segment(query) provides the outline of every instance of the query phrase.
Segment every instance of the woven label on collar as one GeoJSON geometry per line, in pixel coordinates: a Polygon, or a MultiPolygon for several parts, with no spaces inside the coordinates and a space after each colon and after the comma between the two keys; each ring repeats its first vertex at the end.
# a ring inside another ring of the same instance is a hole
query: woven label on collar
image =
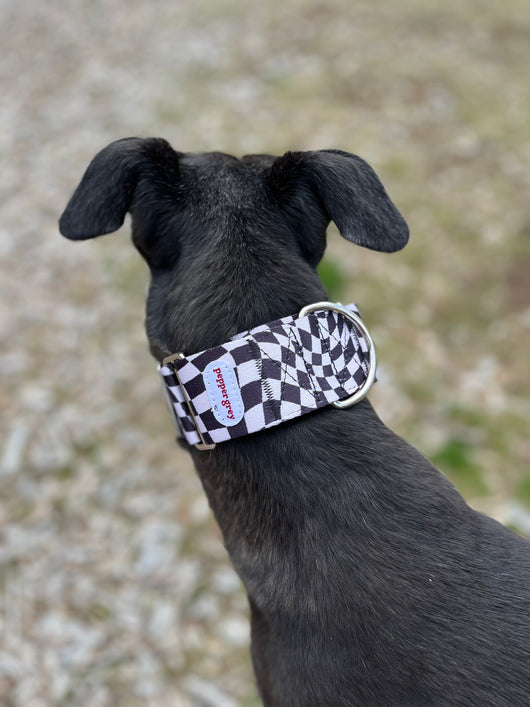
{"type": "Polygon", "coordinates": [[[232,426],[237,424],[243,419],[244,407],[235,371],[229,364],[221,360],[217,360],[210,363],[205,370],[203,375],[205,386],[211,406],[212,411],[217,421],[226,426],[232,426]]]}

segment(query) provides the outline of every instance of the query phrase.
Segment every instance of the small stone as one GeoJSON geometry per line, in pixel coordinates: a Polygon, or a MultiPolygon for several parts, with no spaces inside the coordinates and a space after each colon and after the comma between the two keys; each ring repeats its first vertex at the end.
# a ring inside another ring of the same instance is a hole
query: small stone
{"type": "Polygon", "coordinates": [[[221,621],[218,627],[218,634],[225,642],[234,647],[241,647],[249,644],[250,640],[250,634],[248,621],[241,617],[237,616],[232,616],[221,621]]]}
{"type": "Polygon", "coordinates": [[[198,700],[201,707],[238,707],[237,703],[213,684],[192,674],[183,680],[183,686],[189,692],[191,696],[198,700]]]}

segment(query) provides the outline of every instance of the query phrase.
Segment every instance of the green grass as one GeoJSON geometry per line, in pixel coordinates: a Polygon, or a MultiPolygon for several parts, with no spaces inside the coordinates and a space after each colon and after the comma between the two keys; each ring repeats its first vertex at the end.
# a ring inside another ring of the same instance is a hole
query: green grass
{"type": "Polygon", "coordinates": [[[473,494],[484,495],[488,493],[488,489],[477,465],[473,460],[473,447],[461,439],[450,439],[436,454],[432,455],[432,461],[451,478],[459,490],[465,494],[473,494]]]}
{"type": "Polygon", "coordinates": [[[347,281],[347,277],[338,264],[330,258],[326,257],[321,262],[318,267],[318,273],[328,293],[330,301],[338,301],[343,295],[347,281]]]}

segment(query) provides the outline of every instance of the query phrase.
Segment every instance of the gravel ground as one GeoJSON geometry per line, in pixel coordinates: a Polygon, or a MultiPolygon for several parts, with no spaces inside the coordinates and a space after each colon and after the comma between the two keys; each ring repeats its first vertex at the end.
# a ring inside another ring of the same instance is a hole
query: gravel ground
{"type": "Polygon", "coordinates": [[[230,0],[162,2],[0,0],[0,264],[0,415],[0,703],[7,706],[249,707],[258,705],[249,661],[246,601],[187,456],[177,448],[141,327],[147,271],[129,244],[126,232],[90,243],[71,244],[58,237],[57,218],[90,158],[110,140],[129,135],[162,135],[183,151],[218,149],[238,153],[338,147],[357,152],[375,166],[412,227],[412,242],[404,252],[390,257],[354,249],[333,233],[329,257],[343,281],[341,298],[358,303],[375,336],[382,366],[372,399],[384,420],[438,462],[473,504],[530,535],[530,476],[528,351],[530,346],[529,238],[530,138],[530,17],[526,1],[460,3],[405,0],[401,3],[298,0],[241,3],[230,0]]]}

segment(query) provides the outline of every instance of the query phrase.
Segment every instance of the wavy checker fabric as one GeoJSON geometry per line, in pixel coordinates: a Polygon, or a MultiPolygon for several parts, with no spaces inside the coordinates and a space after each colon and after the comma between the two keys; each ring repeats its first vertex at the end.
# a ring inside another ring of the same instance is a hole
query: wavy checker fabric
{"type": "MultiPolygon", "coordinates": [[[[191,445],[201,442],[173,367],[175,367],[192,405],[197,422],[206,443],[215,444],[271,427],[351,395],[362,386],[367,377],[369,366],[367,341],[353,323],[336,311],[321,310],[300,318],[294,315],[258,327],[236,336],[229,342],[161,366],[160,371],[167,393],[168,400],[174,411],[181,433],[191,445]],[[206,388],[204,373],[210,363],[220,361],[233,368],[243,403],[244,411],[241,421],[230,426],[220,423],[212,408],[212,401],[206,388]]],[[[352,304],[347,307],[358,315],[357,307],[352,304]]]]}

